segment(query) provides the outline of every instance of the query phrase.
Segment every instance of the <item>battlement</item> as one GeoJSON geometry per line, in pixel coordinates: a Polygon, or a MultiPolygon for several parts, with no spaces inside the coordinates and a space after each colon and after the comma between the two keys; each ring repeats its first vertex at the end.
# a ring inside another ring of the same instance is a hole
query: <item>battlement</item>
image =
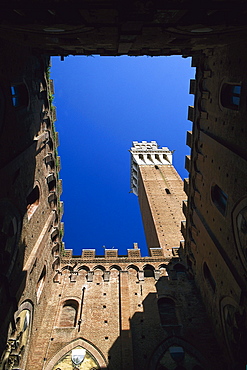
{"type": "Polygon", "coordinates": [[[66,259],[80,259],[87,260],[98,259],[102,260],[104,259],[106,261],[114,259],[120,259],[124,260],[128,259],[153,258],[164,258],[164,254],[162,248],[150,248],[150,257],[142,257],[141,255],[141,251],[138,247],[138,243],[134,243],[134,248],[132,249],[127,249],[127,254],[125,255],[118,255],[118,249],[111,249],[105,248],[105,250],[104,255],[96,255],[96,250],[94,249],[82,249],[82,251],[81,256],[74,256],[73,253],[73,249],[64,249],[61,256],[63,260],[66,259]]]}

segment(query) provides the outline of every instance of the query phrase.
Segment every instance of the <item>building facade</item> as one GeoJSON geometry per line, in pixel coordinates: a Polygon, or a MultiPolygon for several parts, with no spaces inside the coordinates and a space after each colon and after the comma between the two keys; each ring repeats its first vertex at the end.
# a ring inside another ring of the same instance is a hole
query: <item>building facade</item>
{"type": "Polygon", "coordinates": [[[184,212],[186,216],[186,225],[181,225],[186,242],[185,245],[188,267],[192,270],[205,302],[209,314],[213,321],[219,342],[226,344],[224,348],[225,354],[237,368],[241,368],[246,361],[245,347],[247,330],[246,313],[246,261],[245,254],[246,240],[245,236],[246,188],[245,184],[246,172],[246,130],[244,124],[244,118],[246,110],[246,98],[245,94],[246,74],[242,64],[246,57],[244,52],[242,58],[237,52],[238,46],[213,51],[210,56],[204,55],[193,61],[197,67],[197,80],[191,81],[190,89],[195,95],[195,107],[189,107],[189,117],[193,122],[193,131],[188,133],[187,142],[191,149],[191,156],[186,158],[186,166],[190,174],[189,178],[184,181],[184,188],[188,196],[188,202],[184,207],[184,212]]]}

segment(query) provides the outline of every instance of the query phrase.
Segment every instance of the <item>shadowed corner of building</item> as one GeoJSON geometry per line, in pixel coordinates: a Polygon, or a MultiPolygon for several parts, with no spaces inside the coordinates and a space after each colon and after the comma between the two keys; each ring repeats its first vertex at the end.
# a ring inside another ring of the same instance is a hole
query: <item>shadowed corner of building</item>
{"type": "MultiPolygon", "coordinates": [[[[149,293],[139,306],[137,311],[129,320],[130,326],[130,330],[123,330],[109,351],[109,369],[117,369],[121,358],[121,368],[150,370],[183,369],[190,368],[196,370],[209,369],[218,363],[212,358],[207,357],[213,347],[216,355],[218,348],[209,322],[203,306],[200,301],[196,303],[195,294],[195,288],[190,286],[191,282],[183,275],[183,282],[180,275],[177,279],[173,274],[173,279],[169,280],[169,277],[161,277],[156,283],[157,292],[149,293]],[[199,329],[195,330],[195,322],[198,321],[199,329]],[[184,294],[189,301],[184,300],[182,296],[184,294]],[[178,290],[178,285],[181,285],[180,292],[178,290]],[[194,303],[194,308],[190,308],[194,303]],[[198,336],[203,338],[198,340],[198,336]],[[190,301],[194,298],[194,302],[190,301]]],[[[222,360],[220,367],[223,370],[223,358],[222,360]]]]}
{"type": "Polygon", "coordinates": [[[43,271],[45,263],[42,257],[42,251],[48,245],[53,244],[49,234],[45,233],[45,227],[51,229],[52,222],[57,218],[53,209],[54,203],[49,202],[49,194],[51,187],[44,172],[49,166],[48,173],[56,166],[53,159],[45,161],[47,155],[51,157],[55,146],[55,141],[50,132],[51,126],[51,119],[47,77],[46,73],[49,63],[49,57],[34,54],[27,48],[1,40],[3,53],[0,64],[1,85],[0,144],[1,149],[0,160],[0,272],[0,288],[1,294],[0,317],[6,318],[0,322],[0,351],[3,355],[0,360],[0,367],[18,366],[21,360],[23,365],[27,357],[33,309],[38,302],[38,295],[42,289],[44,281],[43,271]]]}

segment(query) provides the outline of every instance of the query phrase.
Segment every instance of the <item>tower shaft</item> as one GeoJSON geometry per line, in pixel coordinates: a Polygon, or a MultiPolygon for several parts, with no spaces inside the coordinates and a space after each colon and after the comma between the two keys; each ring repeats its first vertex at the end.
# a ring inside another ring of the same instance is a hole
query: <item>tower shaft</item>
{"type": "Polygon", "coordinates": [[[161,148],[159,149],[156,142],[149,143],[145,142],[140,143],[134,142],[131,150],[132,158],[132,190],[138,196],[148,248],[162,248],[166,258],[172,255],[172,248],[178,248],[180,240],[183,239],[180,229],[181,221],[183,217],[181,206],[182,202],[186,197],[183,188],[182,181],[172,164],[172,152],[167,148],[161,148]]]}

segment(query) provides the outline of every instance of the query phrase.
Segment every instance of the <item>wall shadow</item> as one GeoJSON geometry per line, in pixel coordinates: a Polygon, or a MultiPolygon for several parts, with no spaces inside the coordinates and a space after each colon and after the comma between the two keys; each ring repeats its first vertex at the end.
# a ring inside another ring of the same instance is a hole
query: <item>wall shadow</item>
{"type": "Polygon", "coordinates": [[[44,149],[45,142],[41,145],[36,138],[40,133],[43,122],[43,112],[48,103],[46,96],[41,94],[41,86],[46,87],[44,74],[49,62],[49,57],[34,54],[31,49],[0,39],[1,54],[0,65],[0,94],[1,98],[0,109],[0,303],[0,354],[5,350],[8,337],[15,337],[16,325],[14,314],[18,308],[18,303],[22,300],[27,281],[27,271],[23,270],[24,263],[31,252],[32,247],[36,240],[41,227],[37,226],[35,231],[31,221],[27,221],[27,198],[34,186],[37,168],[37,154],[44,149]]]}

